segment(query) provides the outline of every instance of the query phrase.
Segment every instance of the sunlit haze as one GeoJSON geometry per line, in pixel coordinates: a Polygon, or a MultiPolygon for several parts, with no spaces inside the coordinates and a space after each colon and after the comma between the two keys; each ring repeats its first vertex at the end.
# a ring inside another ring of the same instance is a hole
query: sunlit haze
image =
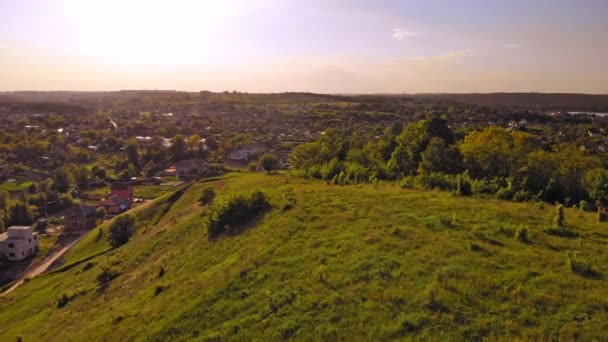
{"type": "Polygon", "coordinates": [[[0,90],[91,90],[160,89],[264,92],[303,91],[334,93],[385,93],[518,91],[608,93],[608,1],[602,0],[491,0],[437,1],[391,0],[372,1],[314,0],[310,1],[280,0],[169,0],[0,0],[0,90]]]}

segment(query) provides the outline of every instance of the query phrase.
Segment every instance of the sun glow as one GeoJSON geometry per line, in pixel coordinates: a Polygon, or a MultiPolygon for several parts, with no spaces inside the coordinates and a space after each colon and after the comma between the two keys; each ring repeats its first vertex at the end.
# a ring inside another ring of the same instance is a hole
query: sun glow
{"type": "Polygon", "coordinates": [[[81,56],[91,57],[107,62],[133,65],[150,64],[168,64],[172,65],[195,64],[202,65],[222,60],[223,46],[228,38],[226,33],[242,9],[233,1],[204,1],[188,0],[166,1],[133,0],[129,1],[119,0],[88,1],[74,0],[64,0],[61,8],[69,38],[66,43],[71,50],[81,56]]]}

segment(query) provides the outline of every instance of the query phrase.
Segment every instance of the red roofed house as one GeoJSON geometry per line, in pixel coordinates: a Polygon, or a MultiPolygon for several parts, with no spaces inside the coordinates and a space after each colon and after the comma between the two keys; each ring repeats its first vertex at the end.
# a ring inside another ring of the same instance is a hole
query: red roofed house
{"type": "Polygon", "coordinates": [[[109,215],[114,215],[119,214],[129,209],[131,205],[131,202],[123,200],[119,195],[112,195],[102,201],[99,206],[104,207],[109,215]]]}
{"type": "Polygon", "coordinates": [[[128,202],[132,202],[132,201],[134,197],[133,192],[134,194],[134,188],[132,184],[131,183],[119,182],[114,182],[111,187],[111,193],[109,197],[115,196],[119,196],[121,200],[128,202]]]}

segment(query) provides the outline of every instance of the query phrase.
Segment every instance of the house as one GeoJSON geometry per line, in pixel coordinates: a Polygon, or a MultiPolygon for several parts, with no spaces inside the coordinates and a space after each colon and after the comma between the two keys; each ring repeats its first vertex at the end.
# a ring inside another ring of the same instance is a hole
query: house
{"type": "Polygon", "coordinates": [[[260,155],[267,150],[265,146],[258,144],[250,144],[252,145],[243,146],[231,153],[229,157],[231,160],[238,161],[246,161],[251,159],[255,159],[256,157],[260,155]]]}
{"type": "Polygon", "coordinates": [[[175,163],[175,164],[161,172],[160,172],[159,176],[177,176],[184,179],[194,179],[204,175],[208,170],[206,161],[199,159],[191,159],[187,160],[182,160],[175,163]]]}
{"type": "Polygon", "coordinates": [[[13,226],[8,228],[7,232],[0,234],[0,253],[6,256],[9,260],[14,261],[22,260],[36,253],[39,245],[38,234],[34,231],[33,227],[23,226],[13,226]]]}
{"type": "Polygon", "coordinates": [[[111,186],[111,190],[110,197],[113,196],[119,196],[123,201],[130,202],[133,200],[134,196],[134,188],[132,183],[122,182],[114,182],[111,186]]]}
{"type": "Polygon", "coordinates": [[[64,231],[75,231],[88,230],[94,228],[96,224],[96,208],[79,204],[75,204],[64,217],[64,231]]]}
{"type": "Polygon", "coordinates": [[[130,209],[131,203],[130,201],[126,201],[122,199],[119,195],[112,195],[102,201],[99,206],[104,207],[109,215],[116,215],[121,213],[129,209],[130,209]]]}

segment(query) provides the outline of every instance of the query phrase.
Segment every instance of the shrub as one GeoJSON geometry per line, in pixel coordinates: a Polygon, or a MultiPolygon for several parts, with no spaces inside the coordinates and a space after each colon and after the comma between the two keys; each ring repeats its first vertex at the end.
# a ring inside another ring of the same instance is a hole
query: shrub
{"type": "Polygon", "coordinates": [[[568,266],[573,272],[585,277],[593,278],[597,278],[602,275],[596,270],[594,268],[591,264],[581,259],[574,253],[568,252],[567,256],[569,257],[567,262],[568,266]]]}
{"type": "Polygon", "coordinates": [[[202,191],[201,195],[199,199],[199,203],[202,205],[207,205],[211,203],[214,199],[216,195],[215,190],[211,187],[205,187],[202,191]]]}
{"type": "Polygon", "coordinates": [[[247,170],[250,172],[256,172],[258,164],[254,162],[250,162],[247,166],[247,170]]]}
{"type": "Polygon", "coordinates": [[[63,293],[62,293],[57,300],[56,305],[57,308],[62,308],[66,305],[68,304],[71,299],[70,298],[67,294],[63,293]]]}
{"type": "Polygon", "coordinates": [[[207,219],[209,237],[213,238],[225,233],[230,234],[238,233],[239,226],[270,208],[270,204],[264,193],[260,191],[255,191],[249,195],[238,194],[214,206],[208,214],[207,219]]]}
{"type": "Polygon", "coordinates": [[[496,198],[502,200],[509,200],[513,199],[514,193],[512,189],[508,188],[500,188],[496,193],[496,198]]]}
{"type": "Polygon", "coordinates": [[[565,226],[564,206],[560,204],[557,208],[553,220],[554,227],[561,228],[565,226]]]}
{"type": "Polygon", "coordinates": [[[267,153],[267,154],[262,155],[260,159],[260,165],[267,171],[265,172],[270,172],[275,170],[278,168],[279,164],[278,157],[277,159],[276,155],[267,153]]]}
{"type": "Polygon", "coordinates": [[[575,238],[579,236],[577,232],[567,227],[565,221],[564,206],[560,204],[557,208],[555,214],[553,218],[553,226],[549,227],[545,229],[545,233],[556,236],[567,238],[575,238]]]}
{"type": "Polygon", "coordinates": [[[296,203],[296,196],[293,190],[294,189],[289,188],[283,195],[283,200],[282,209],[283,211],[287,211],[293,209],[296,203]]]}
{"type": "Polygon", "coordinates": [[[458,175],[456,179],[456,194],[460,196],[470,196],[472,193],[471,188],[471,184],[468,178],[468,174],[461,174],[463,175],[458,175]]]}
{"type": "Polygon", "coordinates": [[[520,226],[515,232],[515,238],[520,241],[523,242],[529,242],[529,237],[528,228],[524,226],[520,226]]]}
{"type": "Polygon", "coordinates": [[[334,158],[321,167],[320,174],[321,174],[321,178],[325,180],[331,180],[333,179],[339,174],[343,171],[344,167],[343,163],[338,160],[337,158],[334,158]]]}
{"type": "Polygon", "coordinates": [[[161,285],[155,287],[154,296],[157,296],[164,291],[165,287],[161,285]]]}
{"type": "Polygon", "coordinates": [[[98,274],[96,279],[100,289],[104,289],[108,286],[111,281],[120,275],[121,274],[117,271],[113,269],[104,267],[100,273],[98,274]]]}
{"type": "Polygon", "coordinates": [[[109,232],[108,239],[110,243],[113,248],[117,248],[123,245],[129,241],[134,232],[135,219],[132,215],[128,214],[116,217],[116,218],[109,228],[109,232]]]}
{"type": "Polygon", "coordinates": [[[513,196],[513,200],[517,202],[524,202],[530,200],[530,194],[526,191],[522,190],[518,190],[520,191],[515,192],[513,196]]]}
{"type": "Polygon", "coordinates": [[[568,228],[562,227],[563,228],[555,227],[549,227],[544,230],[546,234],[562,237],[567,238],[575,238],[579,236],[579,234],[573,230],[568,228]]]}
{"type": "Polygon", "coordinates": [[[421,189],[437,189],[447,191],[452,191],[457,189],[457,180],[454,175],[439,173],[424,173],[415,177],[414,183],[416,188],[421,189]]]}
{"type": "Polygon", "coordinates": [[[582,199],[579,203],[579,209],[585,211],[589,211],[591,209],[589,203],[587,201],[583,200],[582,199]]]}

